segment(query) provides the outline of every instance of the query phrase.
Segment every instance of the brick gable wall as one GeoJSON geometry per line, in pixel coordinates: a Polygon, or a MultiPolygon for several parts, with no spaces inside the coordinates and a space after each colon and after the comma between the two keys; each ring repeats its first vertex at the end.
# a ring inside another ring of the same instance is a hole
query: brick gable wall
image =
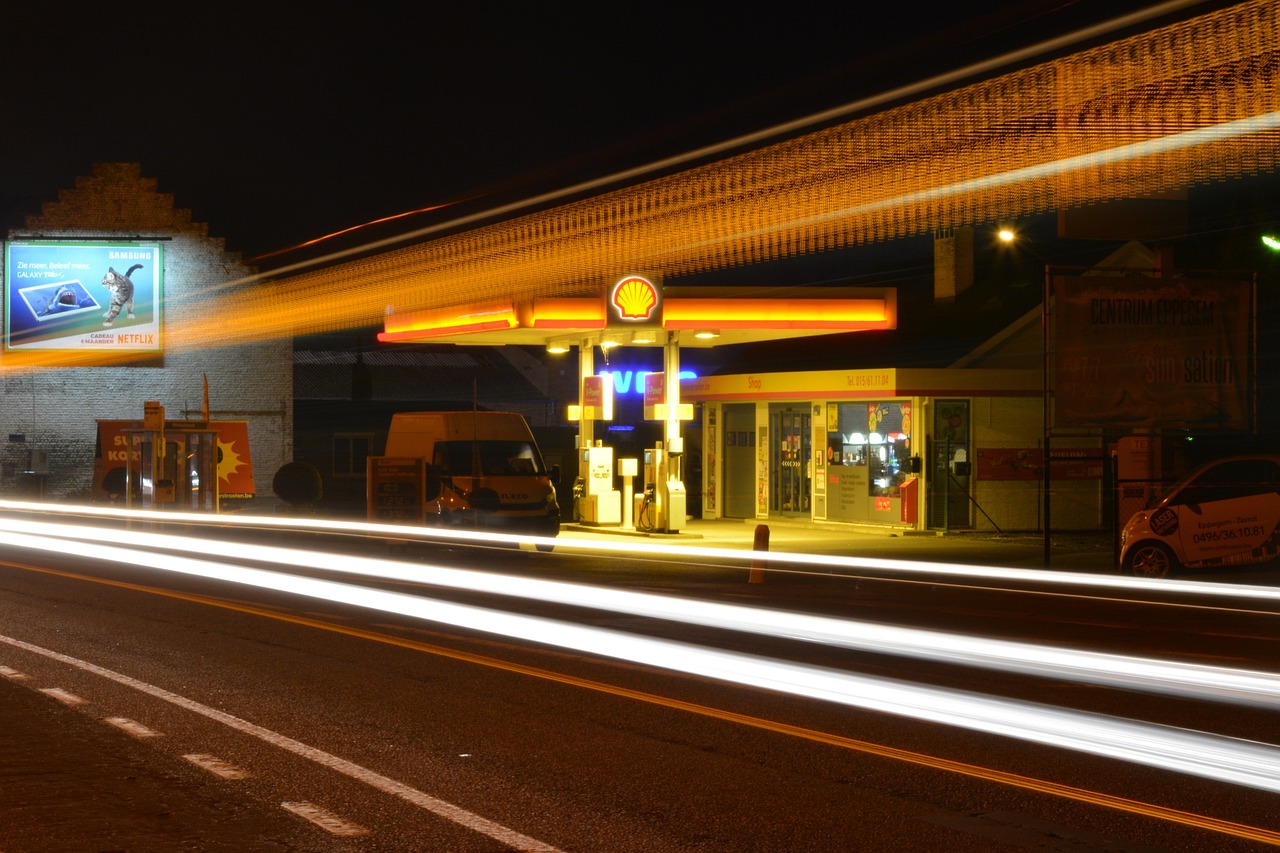
{"type": "Polygon", "coordinates": [[[191,211],[175,207],[173,195],[157,191],[157,180],[143,176],[138,163],[95,164],[92,175],[82,178],[26,220],[26,228],[9,233],[9,240],[103,238],[162,242],[164,265],[164,355],[158,358],[123,366],[31,367],[0,365],[0,496],[42,495],[46,499],[78,502],[90,500],[97,419],[141,419],[144,401],[160,401],[169,419],[198,418],[202,407],[203,379],[208,377],[211,419],[248,421],[257,492],[255,511],[275,502],[271,478],[293,454],[292,341],[287,339],[255,343],[235,343],[235,316],[226,316],[228,346],[198,350],[186,348],[167,331],[201,308],[197,297],[224,283],[253,274],[237,255],[226,253],[224,240],[209,237],[207,224],[192,221],[191,211]],[[48,475],[44,478],[26,474],[32,449],[48,454],[48,475]],[[21,434],[23,442],[7,440],[21,434]]]}

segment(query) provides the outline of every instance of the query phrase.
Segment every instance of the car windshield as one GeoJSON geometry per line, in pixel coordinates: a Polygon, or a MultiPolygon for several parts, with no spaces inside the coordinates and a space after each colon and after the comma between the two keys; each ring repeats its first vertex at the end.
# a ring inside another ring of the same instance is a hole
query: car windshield
{"type": "Polygon", "coordinates": [[[1148,500],[1146,508],[1152,509],[1178,493],[1197,475],[1198,471],[1192,471],[1181,478],[1170,486],[1157,493],[1153,497],[1148,500]]]}
{"type": "Polygon", "coordinates": [[[1192,472],[1170,487],[1155,503],[1163,502],[1167,499],[1180,504],[1198,504],[1211,501],[1256,495],[1280,490],[1280,470],[1274,462],[1265,459],[1250,458],[1225,460],[1192,472]]]}
{"type": "Polygon", "coordinates": [[[445,476],[475,476],[477,460],[483,476],[533,476],[546,474],[542,460],[536,449],[530,442],[517,440],[439,441],[435,445],[433,465],[445,476]]]}

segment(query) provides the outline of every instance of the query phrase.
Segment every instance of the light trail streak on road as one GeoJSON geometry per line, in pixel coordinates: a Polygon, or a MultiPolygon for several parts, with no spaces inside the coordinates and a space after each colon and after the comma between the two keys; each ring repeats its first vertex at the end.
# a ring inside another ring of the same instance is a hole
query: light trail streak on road
{"type": "MultiPolygon", "coordinates": [[[[1114,575],[1080,574],[1041,569],[1025,569],[912,560],[808,554],[782,551],[754,552],[736,549],[645,542],[643,553],[703,560],[761,561],[801,565],[827,569],[879,570],[897,573],[1147,592],[1187,594],[1280,603],[1280,588],[1197,581],[1139,578],[1114,575]]],[[[554,538],[521,536],[485,531],[471,531],[351,521],[243,515],[218,515],[211,518],[209,514],[118,509],[109,507],[0,500],[0,510],[158,522],[262,528],[288,528],[373,536],[396,540],[448,541],[485,547],[553,546],[557,551],[610,552],[634,557],[639,549],[634,541],[622,542],[564,536],[554,538]]]]}
{"type": "Polygon", "coordinates": [[[1280,708],[1280,674],[1094,652],[780,611],[570,583],[319,552],[137,532],[30,522],[16,524],[0,519],[0,529],[23,533],[132,545],[205,555],[216,551],[234,559],[315,569],[603,610],[650,618],[884,654],[898,655],[948,663],[1206,700],[1280,708]]]}
{"type": "Polygon", "coordinates": [[[1038,743],[1200,777],[1280,793],[1280,749],[1274,745],[1102,715],[901,682],[722,651],[534,617],[433,600],[410,595],[184,557],[68,539],[12,533],[7,540],[11,547],[34,549],[146,567],[304,596],[581,652],[742,685],[1038,743]]]}

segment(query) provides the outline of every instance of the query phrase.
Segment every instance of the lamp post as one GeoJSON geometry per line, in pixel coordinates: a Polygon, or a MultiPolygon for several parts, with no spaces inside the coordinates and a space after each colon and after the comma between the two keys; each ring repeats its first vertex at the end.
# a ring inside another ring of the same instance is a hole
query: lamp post
{"type": "Polygon", "coordinates": [[[1049,376],[1049,329],[1052,294],[1052,278],[1047,260],[1041,253],[1031,246],[1026,238],[1021,238],[1012,226],[1003,225],[998,228],[996,236],[1001,243],[1011,246],[1020,243],[1044,263],[1044,276],[1042,304],[1042,439],[1043,469],[1041,479],[1042,486],[1043,536],[1043,563],[1046,569],[1051,565],[1051,464],[1049,376]]]}

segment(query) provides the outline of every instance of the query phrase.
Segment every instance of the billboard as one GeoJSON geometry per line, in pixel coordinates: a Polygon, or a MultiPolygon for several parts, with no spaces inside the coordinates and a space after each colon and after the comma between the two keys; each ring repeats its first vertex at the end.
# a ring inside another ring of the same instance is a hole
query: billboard
{"type": "Polygon", "coordinates": [[[161,245],[153,243],[50,241],[17,241],[6,244],[4,287],[5,299],[4,345],[5,352],[58,351],[96,351],[104,354],[162,351],[161,318],[163,287],[163,259],[161,245]]]}
{"type": "Polygon", "coordinates": [[[1251,422],[1253,283],[1189,278],[1126,278],[1062,276],[1054,278],[1053,356],[1054,424],[1060,427],[1160,427],[1249,429],[1251,422]]]}

